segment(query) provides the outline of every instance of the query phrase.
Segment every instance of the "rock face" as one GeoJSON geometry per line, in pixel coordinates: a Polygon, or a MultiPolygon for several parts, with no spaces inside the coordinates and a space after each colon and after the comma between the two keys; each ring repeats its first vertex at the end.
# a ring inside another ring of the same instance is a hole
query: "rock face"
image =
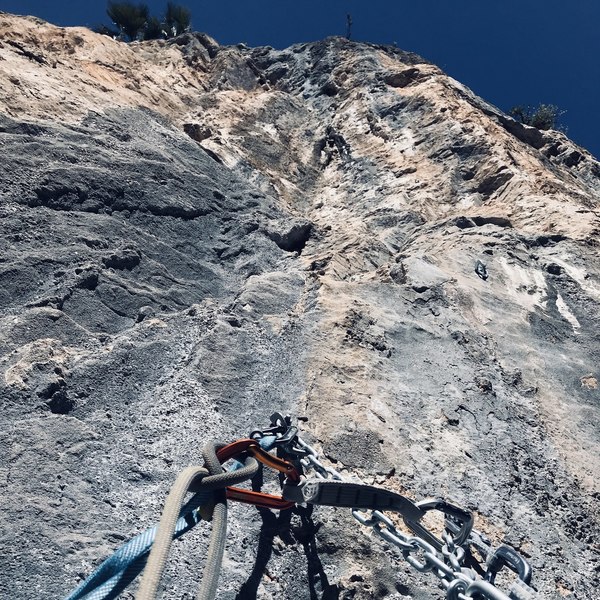
{"type": "MultiPolygon", "coordinates": [[[[598,589],[600,284],[599,241],[600,164],[560,133],[520,125],[413,53],[335,38],[285,49],[222,47],[205,34],[186,34],[174,40],[124,44],[82,29],[61,29],[37,20],[0,14],[0,228],[0,377],[2,414],[0,596],[16,600],[65,595],[119,544],[157,520],[168,489],[183,467],[199,462],[202,443],[210,438],[230,441],[266,424],[273,409],[308,417],[302,431],[343,472],[404,492],[411,497],[444,496],[475,511],[477,526],[496,542],[507,541],[532,560],[536,585],[545,598],[593,598],[598,589]]],[[[280,516],[235,504],[219,598],[441,598],[433,577],[419,576],[380,543],[363,536],[347,512],[325,508],[280,516]]],[[[188,598],[195,587],[208,533],[200,527],[173,548],[164,597],[188,598]]]]}

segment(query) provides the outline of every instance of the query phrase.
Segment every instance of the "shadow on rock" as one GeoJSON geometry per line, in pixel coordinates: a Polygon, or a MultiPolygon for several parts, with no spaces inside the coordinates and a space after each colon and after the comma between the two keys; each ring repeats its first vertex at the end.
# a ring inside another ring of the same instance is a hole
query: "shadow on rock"
{"type": "MultiPolygon", "coordinates": [[[[313,521],[312,516],[313,507],[302,508],[298,507],[292,510],[286,510],[276,514],[265,508],[257,508],[262,521],[255,561],[250,575],[236,596],[235,600],[256,600],[259,586],[273,552],[273,543],[277,535],[287,545],[298,543],[302,545],[307,561],[307,576],[310,596],[311,600],[337,600],[339,596],[339,588],[335,585],[330,585],[318,553],[315,536],[320,526],[313,521]],[[298,515],[300,519],[300,525],[292,526],[292,515],[298,515]]],[[[253,481],[252,487],[254,491],[260,491],[262,484],[262,477],[260,473],[253,481]]]]}
{"type": "Polygon", "coordinates": [[[321,592],[320,600],[338,600],[340,592],[338,586],[330,584],[318,553],[315,536],[320,526],[313,521],[312,516],[313,507],[309,506],[305,508],[300,507],[295,511],[299,514],[301,521],[301,526],[294,529],[293,533],[298,541],[302,544],[307,560],[308,579],[310,596],[311,600],[317,600],[319,597],[319,587],[321,592]]]}

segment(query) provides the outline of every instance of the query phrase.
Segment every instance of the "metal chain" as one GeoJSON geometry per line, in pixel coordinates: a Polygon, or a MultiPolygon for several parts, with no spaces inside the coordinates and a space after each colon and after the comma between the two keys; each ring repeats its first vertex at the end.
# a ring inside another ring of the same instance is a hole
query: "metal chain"
{"type": "MultiPolygon", "coordinates": [[[[368,515],[354,508],[352,515],[362,526],[370,527],[373,532],[387,543],[399,549],[404,560],[417,571],[423,573],[430,572],[438,578],[445,591],[447,600],[522,600],[534,600],[540,596],[521,579],[516,580],[508,595],[497,588],[492,581],[481,580],[474,569],[463,566],[467,550],[471,544],[481,555],[484,560],[493,554],[493,548],[485,535],[473,529],[463,546],[456,544],[451,532],[446,531],[443,537],[444,543],[440,552],[419,536],[406,534],[397,529],[393,521],[383,513],[377,510],[371,511],[368,515]]],[[[316,450],[297,435],[294,440],[298,450],[299,462],[305,471],[320,479],[345,481],[340,473],[322,462],[316,450]]]]}

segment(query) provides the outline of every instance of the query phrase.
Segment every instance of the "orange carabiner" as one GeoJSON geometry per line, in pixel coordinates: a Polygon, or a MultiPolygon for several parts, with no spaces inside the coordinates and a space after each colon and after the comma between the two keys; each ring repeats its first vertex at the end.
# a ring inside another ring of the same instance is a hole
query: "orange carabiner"
{"type": "Polygon", "coordinates": [[[228,460],[237,456],[248,449],[251,445],[257,445],[256,441],[252,439],[241,439],[236,441],[225,446],[216,452],[217,456],[221,464],[228,460]]]}
{"type": "Polygon", "coordinates": [[[286,475],[286,476],[291,482],[298,483],[300,480],[300,475],[295,467],[289,462],[271,454],[258,445],[248,447],[248,452],[260,462],[286,475]]]}
{"type": "Polygon", "coordinates": [[[233,500],[263,508],[267,508],[279,510],[285,510],[295,507],[295,502],[285,500],[280,496],[273,495],[235,487],[226,487],[226,495],[227,499],[233,500]]]}
{"type": "MultiPolygon", "coordinates": [[[[241,439],[226,446],[217,452],[218,459],[222,463],[246,451],[252,455],[260,462],[286,475],[289,480],[296,483],[300,480],[300,476],[296,468],[290,463],[267,452],[253,439],[241,439]]],[[[286,501],[282,497],[235,487],[226,487],[227,498],[233,500],[262,507],[281,510],[292,508],[295,504],[294,502],[286,501]]]]}

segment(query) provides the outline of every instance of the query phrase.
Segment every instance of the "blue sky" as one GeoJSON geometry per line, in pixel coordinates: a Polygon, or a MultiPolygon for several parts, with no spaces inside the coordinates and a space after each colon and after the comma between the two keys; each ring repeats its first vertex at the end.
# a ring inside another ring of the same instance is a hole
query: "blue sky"
{"type": "MultiPolygon", "coordinates": [[[[346,14],[351,13],[353,21],[352,39],[379,43],[395,43],[402,49],[416,52],[439,66],[488,101],[506,111],[516,104],[553,103],[566,112],[561,119],[572,139],[600,158],[600,0],[368,0],[238,0],[200,1],[191,0],[179,2],[191,9],[194,29],[207,32],[223,44],[243,42],[253,46],[268,45],[280,48],[297,42],[310,41],[333,35],[344,35],[346,31],[346,14]]],[[[108,24],[105,1],[87,0],[0,0],[0,10],[21,14],[32,14],[60,25],[94,25],[103,22],[108,24]]],[[[151,0],[146,3],[157,16],[163,12],[167,2],[151,0]]]]}

